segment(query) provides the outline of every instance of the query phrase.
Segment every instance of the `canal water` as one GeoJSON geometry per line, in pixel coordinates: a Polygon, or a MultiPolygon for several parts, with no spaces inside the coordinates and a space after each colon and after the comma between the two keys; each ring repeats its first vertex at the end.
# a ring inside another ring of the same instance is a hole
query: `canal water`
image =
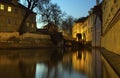
{"type": "Polygon", "coordinates": [[[107,62],[104,58],[100,53],[100,50],[96,49],[85,49],[87,48],[77,49],[65,48],[63,49],[25,49],[14,49],[4,50],[0,50],[0,78],[115,78],[117,74],[114,71],[107,62]]]}

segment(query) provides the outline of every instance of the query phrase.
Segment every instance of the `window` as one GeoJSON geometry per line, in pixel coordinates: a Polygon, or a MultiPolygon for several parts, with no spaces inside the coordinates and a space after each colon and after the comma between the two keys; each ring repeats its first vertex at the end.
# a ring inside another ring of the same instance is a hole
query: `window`
{"type": "Polygon", "coordinates": [[[111,13],[113,10],[113,6],[111,9],[111,13]]]}
{"type": "Polygon", "coordinates": [[[0,4],[0,9],[3,10],[4,10],[4,5],[2,4],[0,4]]]}
{"type": "Polygon", "coordinates": [[[34,28],[34,24],[32,24],[32,28],[34,28]]]}
{"type": "Polygon", "coordinates": [[[11,24],[11,19],[8,18],[7,21],[8,24],[11,24]]]}
{"type": "Polygon", "coordinates": [[[118,2],[116,1],[118,0],[114,0],[114,3],[118,2]]]}
{"type": "Polygon", "coordinates": [[[16,8],[15,7],[14,13],[18,13],[18,9],[16,8]]]}
{"type": "Polygon", "coordinates": [[[12,11],[12,7],[8,6],[8,12],[11,12],[12,11]]]}
{"type": "Polygon", "coordinates": [[[17,24],[17,20],[15,18],[13,21],[14,26],[15,25],[17,24]]]}
{"type": "Polygon", "coordinates": [[[26,23],[27,27],[29,27],[29,22],[26,23]]]}

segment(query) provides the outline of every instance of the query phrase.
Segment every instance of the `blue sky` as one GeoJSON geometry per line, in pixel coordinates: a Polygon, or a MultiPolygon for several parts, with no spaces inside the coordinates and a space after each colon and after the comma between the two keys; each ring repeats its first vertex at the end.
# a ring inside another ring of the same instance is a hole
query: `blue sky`
{"type": "Polygon", "coordinates": [[[50,0],[54,3],[57,3],[60,7],[62,11],[68,13],[66,14],[71,15],[75,18],[79,18],[85,16],[87,16],[88,15],[88,11],[95,5],[96,5],[96,0],[50,0]]]}
{"type": "MultiPolygon", "coordinates": [[[[88,15],[88,11],[90,11],[90,9],[94,7],[95,4],[96,6],[96,0],[51,0],[52,3],[57,3],[60,7],[63,13],[64,12],[68,14],[66,15],[70,15],[74,17],[74,18],[78,18],[87,16],[88,15]]],[[[44,24],[37,22],[37,27],[40,28],[42,28],[40,27],[44,24]]]]}

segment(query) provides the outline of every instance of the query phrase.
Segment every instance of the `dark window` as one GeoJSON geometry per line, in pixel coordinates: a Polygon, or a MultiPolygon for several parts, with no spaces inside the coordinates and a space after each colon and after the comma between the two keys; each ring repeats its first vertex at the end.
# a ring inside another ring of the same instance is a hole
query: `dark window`
{"type": "Polygon", "coordinates": [[[15,25],[17,24],[17,20],[15,18],[13,21],[14,26],[15,25]]]}
{"type": "Polygon", "coordinates": [[[116,1],[118,0],[114,0],[114,3],[118,2],[116,1]]]}
{"type": "Polygon", "coordinates": [[[8,18],[7,21],[8,24],[11,24],[11,19],[8,18]]]}
{"type": "Polygon", "coordinates": [[[18,9],[16,8],[15,7],[14,13],[18,13],[18,9]]]}
{"type": "Polygon", "coordinates": [[[113,10],[113,6],[111,9],[111,13],[113,10]]]}

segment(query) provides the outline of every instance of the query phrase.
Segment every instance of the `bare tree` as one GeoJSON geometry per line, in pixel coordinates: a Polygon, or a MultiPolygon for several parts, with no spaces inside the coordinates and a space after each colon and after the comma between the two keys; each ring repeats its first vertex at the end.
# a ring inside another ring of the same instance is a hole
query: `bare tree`
{"type": "Polygon", "coordinates": [[[51,7],[52,15],[51,13],[52,22],[56,25],[58,26],[62,18],[62,14],[63,15],[61,10],[59,6],[56,4],[52,4],[51,7]]]}
{"type": "Polygon", "coordinates": [[[37,7],[39,11],[39,13],[42,17],[42,22],[46,23],[50,23],[50,18],[51,12],[50,7],[51,5],[50,0],[43,0],[42,2],[38,2],[38,6],[37,7]]]}
{"type": "Polygon", "coordinates": [[[38,6],[37,6],[39,10],[39,13],[42,16],[42,22],[46,23],[47,24],[46,26],[48,26],[47,28],[50,28],[51,29],[51,27],[53,28],[53,27],[55,27],[54,29],[58,28],[58,26],[61,20],[61,18],[63,14],[62,14],[62,12],[60,8],[57,4],[53,4],[53,3],[52,4],[50,0],[47,0],[47,1],[42,3],[42,7],[40,2],[40,5],[38,4],[38,6]],[[50,24],[51,26],[49,26],[50,24]],[[56,25],[57,27],[55,27],[56,25]],[[54,25],[53,24],[54,24],[54,25]],[[53,26],[52,25],[53,25],[53,26]]]}
{"type": "Polygon", "coordinates": [[[26,20],[29,16],[35,7],[37,6],[38,2],[39,1],[41,0],[25,0],[27,3],[26,11],[21,22],[19,30],[18,30],[20,35],[21,35],[26,32],[25,22],[26,20]]]}
{"type": "Polygon", "coordinates": [[[72,28],[74,20],[75,19],[71,16],[67,16],[69,17],[66,17],[66,19],[62,21],[62,25],[60,26],[62,26],[62,30],[66,32],[67,34],[71,35],[72,33],[72,28]]]}

